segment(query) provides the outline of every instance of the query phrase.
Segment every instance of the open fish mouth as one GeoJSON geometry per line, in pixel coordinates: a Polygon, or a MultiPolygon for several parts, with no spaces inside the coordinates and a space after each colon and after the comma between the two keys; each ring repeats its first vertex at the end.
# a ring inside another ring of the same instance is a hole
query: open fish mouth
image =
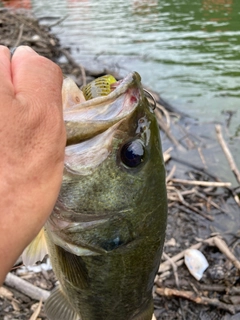
{"type": "Polygon", "coordinates": [[[111,85],[112,90],[108,95],[96,97],[86,101],[81,102],[80,91],[78,88],[72,89],[77,86],[71,79],[67,78],[63,84],[63,94],[64,118],[67,134],[67,145],[75,144],[95,136],[109,128],[119,121],[125,118],[134,111],[141,102],[144,96],[144,92],[141,83],[140,75],[136,72],[129,74],[123,79],[111,85]],[[80,103],[76,103],[76,101],[80,101],[80,103]]]}

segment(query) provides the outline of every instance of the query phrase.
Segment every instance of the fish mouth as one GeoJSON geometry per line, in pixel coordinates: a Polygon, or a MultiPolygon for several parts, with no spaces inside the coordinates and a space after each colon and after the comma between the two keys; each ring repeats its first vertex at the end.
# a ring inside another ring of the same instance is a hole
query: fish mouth
{"type": "Polygon", "coordinates": [[[141,78],[137,71],[129,74],[123,79],[113,84],[112,87],[113,91],[106,96],[102,96],[91,99],[64,109],[64,118],[67,135],[67,145],[75,144],[91,138],[105,131],[116,123],[133,113],[133,112],[141,102],[144,96],[144,92],[141,83],[141,78]]]}

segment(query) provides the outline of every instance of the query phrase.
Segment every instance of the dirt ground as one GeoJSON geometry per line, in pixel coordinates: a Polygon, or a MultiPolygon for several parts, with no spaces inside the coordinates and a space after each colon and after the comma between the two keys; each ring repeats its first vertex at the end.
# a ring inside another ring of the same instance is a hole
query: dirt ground
{"type": "MultiPolygon", "coordinates": [[[[155,280],[153,291],[156,319],[213,320],[217,319],[230,320],[240,319],[240,232],[239,225],[240,220],[239,199],[240,192],[237,168],[232,167],[226,157],[228,145],[228,131],[225,125],[208,124],[200,125],[194,120],[182,115],[160,98],[157,94],[153,93],[157,102],[156,113],[159,123],[166,166],[169,213],[164,250],[161,266],[155,280]],[[190,274],[184,262],[185,250],[193,246],[197,247],[206,257],[209,265],[199,282],[190,274]],[[221,163],[217,162],[215,155],[220,155],[221,163]]],[[[62,47],[57,37],[51,33],[51,27],[42,25],[34,18],[25,14],[0,9],[0,43],[12,48],[22,44],[31,46],[34,50],[58,63],[66,75],[71,75],[80,86],[101,75],[98,71],[89,71],[78,65],[72,57],[69,49],[62,47]],[[59,63],[59,57],[65,58],[64,62],[59,63]]],[[[12,282],[8,280],[0,289],[0,319],[6,320],[21,319],[47,319],[44,314],[42,302],[15,285],[14,279],[18,278],[34,285],[35,288],[40,288],[46,293],[54,288],[57,280],[45,260],[35,271],[27,270],[20,263],[11,270],[11,275],[15,276],[12,282]]],[[[103,73],[112,73],[108,69],[103,73]]]]}

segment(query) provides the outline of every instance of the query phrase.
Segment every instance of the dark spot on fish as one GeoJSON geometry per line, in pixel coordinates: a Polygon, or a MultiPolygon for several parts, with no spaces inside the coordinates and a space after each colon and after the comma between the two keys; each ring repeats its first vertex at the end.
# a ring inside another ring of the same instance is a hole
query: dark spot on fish
{"type": "Polygon", "coordinates": [[[134,140],[126,143],[121,149],[121,161],[127,166],[133,168],[131,167],[136,167],[142,163],[143,161],[145,152],[143,144],[139,141],[141,140],[134,140]]]}

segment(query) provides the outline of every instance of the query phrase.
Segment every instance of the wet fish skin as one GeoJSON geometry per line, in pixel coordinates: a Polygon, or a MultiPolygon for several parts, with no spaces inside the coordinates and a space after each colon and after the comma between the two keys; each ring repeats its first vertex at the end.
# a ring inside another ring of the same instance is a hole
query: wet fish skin
{"type": "Polygon", "coordinates": [[[74,320],[77,314],[84,320],[151,320],[153,311],[152,294],[152,287],[159,264],[164,240],[167,214],[167,202],[165,182],[165,172],[158,127],[154,114],[145,97],[138,77],[133,74],[131,87],[137,88],[140,94],[137,106],[134,111],[124,118],[116,122],[116,129],[111,133],[109,153],[105,160],[92,170],[91,174],[79,174],[65,166],[62,186],[56,206],[46,226],[46,234],[52,265],[61,286],[61,292],[46,303],[46,312],[52,320],[70,319],[68,308],[74,310],[71,316],[74,320]],[[135,167],[129,167],[123,163],[121,153],[123,146],[132,141],[139,143],[144,147],[144,155],[140,164],[135,167]],[[68,307],[62,309],[63,318],[60,318],[58,310],[61,306],[60,299],[68,301],[68,307]],[[54,309],[54,304],[60,307],[54,309]]]}

